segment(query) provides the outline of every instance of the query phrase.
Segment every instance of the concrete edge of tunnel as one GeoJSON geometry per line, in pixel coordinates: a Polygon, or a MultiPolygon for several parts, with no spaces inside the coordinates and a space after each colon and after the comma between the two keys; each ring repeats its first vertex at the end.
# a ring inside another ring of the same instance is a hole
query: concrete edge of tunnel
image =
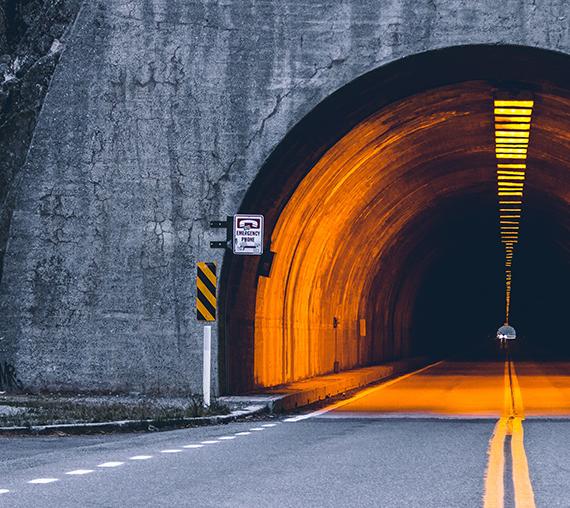
{"type": "Polygon", "coordinates": [[[396,361],[379,365],[343,371],[337,374],[331,374],[279,387],[263,392],[268,399],[266,403],[268,411],[272,413],[283,413],[300,409],[304,407],[327,401],[344,394],[353,392],[367,386],[373,385],[424,367],[433,362],[434,358],[424,357],[416,357],[409,359],[396,361]]]}
{"type": "Polygon", "coordinates": [[[63,433],[68,434],[112,433],[121,432],[160,431],[230,423],[270,413],[267,405],[256,405],[248,408],[234,411],[226,415],[217,415],[204,417],[188,418],[165,419],[131,420],[84,423],[72,423],[28,426],[0,427],[0,436],[21,435],[39,435],[63,433]]]}

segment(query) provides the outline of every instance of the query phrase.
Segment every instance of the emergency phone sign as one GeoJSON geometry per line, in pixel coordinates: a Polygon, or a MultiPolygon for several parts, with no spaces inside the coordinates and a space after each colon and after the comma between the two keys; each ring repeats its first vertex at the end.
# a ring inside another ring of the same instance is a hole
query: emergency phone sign
{"type": "Polygon", "coordinates": [[[238,214],[234,216],[233,239],[233,253],[240,255],[259,255],[263,254],[264,217],[261,215],[252,215],[238,214]]]}

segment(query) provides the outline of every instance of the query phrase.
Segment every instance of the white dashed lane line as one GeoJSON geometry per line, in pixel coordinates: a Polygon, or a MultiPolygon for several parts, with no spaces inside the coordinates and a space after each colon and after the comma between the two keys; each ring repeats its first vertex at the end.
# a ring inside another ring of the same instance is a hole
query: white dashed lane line
{"type": "Polygon", "coordinates": [[[100,464],[96,467],[103,468],[113,468],[118,467],[124,464],[124,462],[107,462],[100,464]]]}
{"type": "Polygon", "coordinates": [[[27,482],[27,483],[32,484],[46,484],[53,483],[59,481],[57,478],[37,478],[39,479],[34,479],[27,482]]]}
{"type": "MultiPolygon", "coordinates": [[[[277,426],[279,423],[269,423],[256,427],[252,428],[247,431],[238,432],[231,436],[221,436],[216,439],[205,440],[198,444],[189,444],[181,446],[183,449],[170,449],[161,450],[160,453],[165,454],[171,454],[183,452],[184,449],[193,449],[201,448],[207,445],[220,443],[222,441],[228,441],[236,439],[236,436],[245,436],[277,426]]],[[[68,476],[82,476],[96,472],[92,469],[78,469],[64,473],[68,476]]],[[[26,482],[29,484],[46,484],[58,482],[59,478],[38,478],[26,482]]],[[[116,461],[110,461],[99,464],[97,468],[115,468],[124,465],[126,462],[116,461]]],[[[142,461],[152,459],[154,455],[136,455],[129,458],[130,461],[142,461]]],[[[0,495],[5,494],[12,493],[12,490],[0,488],[0,495]]],[[[283,421],[289,421],[287,419],[283,421]]]]}

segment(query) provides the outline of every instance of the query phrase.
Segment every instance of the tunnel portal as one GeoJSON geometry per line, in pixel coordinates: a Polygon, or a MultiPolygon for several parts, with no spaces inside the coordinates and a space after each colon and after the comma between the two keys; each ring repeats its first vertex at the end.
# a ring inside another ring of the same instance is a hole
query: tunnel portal
{"type": "Polygon", "coordinates": [[[543,337],[543,327],[563,317],[564,291],[568,284],[568,192],[570,92],[565,86],[568,57],[532,48],[471,46],[425,53],[392,64],[361,77],[326,100],[293,130],[267,161],[240,210],[265,213],[268,233],[266,251],[273,254],[256,260],[226,256],[223,277],[225,304],[223,367],[232,392],[272,386],[327,373],[419,355],[438,357],[479,354],[491,347],[497,324],[502,322],[504,294],[503,258],[498,233],[493,120],[493,96],[504,92],[533,94],[535,105],[527,164],[526,205],[516,263],[511,319],[531,349],[566,354],[564,340],[543,337]]]}

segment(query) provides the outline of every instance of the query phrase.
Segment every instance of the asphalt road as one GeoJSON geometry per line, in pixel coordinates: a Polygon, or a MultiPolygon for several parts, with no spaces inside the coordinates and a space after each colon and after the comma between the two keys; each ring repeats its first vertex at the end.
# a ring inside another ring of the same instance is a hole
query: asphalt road
{"type": "MultiPolygon", "coordinates": [[[[498,419],[484,406],[484,398],[498,396],[491,412],[501,407],[506,370],[502,364],[465,364],[443,363],[417,374],[360,393],[350,401],[323,411],[253,422],[158,433],[76,437],[0,438],[0,507],[102,507],[161,506],[225,507],[332,507],[343,506],[410,507],[479,507],[488,496],[485,475],[490,461],[489,444],[497,438],[498,419]],[[476,396],[478,403],[458,403],[476,396]],[[437,400],[439,412],[432,410],[437,400]],[[472,411],[483,408],[482,415],[472,411]]],[[[537,418],[524,420],[524,446],[536,506],[570,506],[570,423],[556,415],[557,419],[537,418]]],[[[530,364],[517,367],[523,402],[526,387],[544,386],[544,374],[558,378],[548,390],[565,390],[563,364],[553,370],[530,364]],[[538,386],[531,377],[540,376],[538,386]]],[[[505,486],[512,480],[511,463],[505,460],[505,486]]],[[[513,506],[513,496],[507,486],[504,494],[505,506],[513,506]]],[[[506,443],[517,438],[516,430],[507,431],[506,443]]],[[[556,401],[565,394],[553,394],[556,401]]],[[[521,458],[513,455],[514,463],[521,458]]]]}

